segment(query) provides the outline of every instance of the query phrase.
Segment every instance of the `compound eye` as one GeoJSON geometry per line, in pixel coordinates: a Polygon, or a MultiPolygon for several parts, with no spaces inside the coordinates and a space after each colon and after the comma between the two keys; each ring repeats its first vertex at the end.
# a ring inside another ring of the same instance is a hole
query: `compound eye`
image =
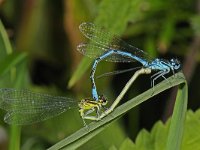
{"type": "Polygon", "coordinates": [[[103,103],[107,103],[107,99],[106,101],[104,98],[103,103]]]}
{"type": "Polygon", "coordinates": [[[103,95],[100,95],[99,98],[101,100],[103,100],[104,96],[103,98],[103,95]]]}
{"type": "Polygon", "coordinates": [[[175,64],[176,61],[173,59],[170,60],[171,64],[175,64]]]}
{"type": "Polygon", "coordinates": [[[176,59],[171,59],[170,62],[171,60],[171,64],[174,68],[174,69],[178,70],[176,69],[180,69],[181,66],[179,61],[176,59]]]}

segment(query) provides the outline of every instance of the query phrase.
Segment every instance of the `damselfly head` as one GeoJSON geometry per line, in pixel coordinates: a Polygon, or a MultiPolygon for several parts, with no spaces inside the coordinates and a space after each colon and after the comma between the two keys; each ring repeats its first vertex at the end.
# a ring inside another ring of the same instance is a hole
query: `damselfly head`
{"type": "Polygon", "coordinates": [[[107,105],[108,101],[106,97],[104,95],[100,95],[102,96],[99,96],[99,101],[103,106],[107,105]]]}
{"type": "Polygon", "coordinates": [[[170,62],[174,70],[177,70],[181,68],[181,65],[179,60],[178,59],[174,59],[174,58],[170,60],[170,62]]]}

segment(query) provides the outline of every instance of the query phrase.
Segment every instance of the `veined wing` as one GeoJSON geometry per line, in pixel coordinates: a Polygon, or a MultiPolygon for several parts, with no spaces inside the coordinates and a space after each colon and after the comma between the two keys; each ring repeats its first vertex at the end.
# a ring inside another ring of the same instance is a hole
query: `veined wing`
{"type": "Polygon", "coordinates": [[[65,97],[48,95],[48,94],[35,93],[25,89],[19,90],[18,90],[10,88],[6,89],[0,89],[0,108],[1,108],[7,111],[7,113],[4,118],[5,122],[12,124],[21,125],[30,124],[44,120],[51,118],[60,114],[71,108],[77,107],[77,103],[75,100],[65,97]]]}
{"type": "Polygon", "coordinates": [[[42,110],[44,111],[40,111],[34,110],[36,111],[32,111],[26,110],[28,109],[21,111],[23,110],[9,110],[4,117],[4,121],[9,124],[22,125],[27,125],[35,123],[46,120],[50,118],[52,118],[66,111],[66,108],[64,108],[60,107],[62,108],[46,109],[42,110]]]}
{"type": "Polygon", "coordinates": [[[148,60],[150,59],[148,55],[142,50],[127,43],[120,39],[120,37],[116,35],[111,33],[100,27],[96,26],[92,23],[88,23],[84,22],[79,27],[80,30],[84,35],[86,37],[92,41],[91,43],[95,43],[102,46],[108,50],[119,50],[129,52],[136,56],[140,57],[141,58],[148,59],[148,60]]]}
{"type": "MultiPolygon", "coordinates": [[[[77,46],[77,50],[84,55],[89,57],[92,58],[97,58],[99,57],[110,50],[111,49],[108,49],[102,46],[92,42],[90,43],[82,43],[77,46]]],[[[121,55],[115,54],[113,54],[109,56],[104,59],[105,61],[116,62],[134,62],[135,60],[129,57],[121,55]]]]}
{"type": "Polygon", "coordinates": [[[136,67],[122,70],[118,70],[110,72],[107,72],[97,76],[96,79],[98,79],[104,77],[111,76],[112,75],[116,75],[129,72],[134,71],[137,69],[141,69],[143,67],[140,66],[138,67],[136,67]]]}

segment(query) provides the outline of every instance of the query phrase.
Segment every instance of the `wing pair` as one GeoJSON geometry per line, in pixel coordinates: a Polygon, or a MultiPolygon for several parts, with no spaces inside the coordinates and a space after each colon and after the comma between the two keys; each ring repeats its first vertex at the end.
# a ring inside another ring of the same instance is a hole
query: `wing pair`
{"type": "Polygon", "coordinates": [[[2,88],[4,89],[0,89],[0,108],[1,108],[7,111],[6,115],[4,117],[4,121],[9,124],[23,125],[35,123],[44,120],[51,118],[60,114],[71,108],[78,107],[76,101],[72,99],[65,97],[48,95],[48,94],[35,93],[25,89],[19,90],[14,89],[10,88],[2,88]]]}
{"type": "MultiPolygon", "coordinates": [[[[102,55],[108,51],[113,50],[118,50],[128,52],[138,57],[142,58],[149,59],[149,57],[144,51],[137,48],[133,46],[128,44],[122,40],[116,35],[112,34],[113,33],[108,32],[102,28],[96,26],[92,23],[82,23],[79,27],[80,31],[84,34],[84,36],[91,40],[90,41],[89,43],[82,43],[77,46],[77,50],[84,55],[85,55],[91,58],[97,58],[102,55]]],[[[105,59],[106,61],[115,62],[134,62],[135,60],[129,57],[121,55],[115,54],[112,55],[105,59]]]]}

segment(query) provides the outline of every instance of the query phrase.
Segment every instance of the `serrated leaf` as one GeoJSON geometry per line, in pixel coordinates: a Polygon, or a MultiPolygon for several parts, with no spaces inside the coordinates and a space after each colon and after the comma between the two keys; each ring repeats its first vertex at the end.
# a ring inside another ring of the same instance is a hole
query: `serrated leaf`
{"type": "Polygon", "coordinates": [[[109,150],[117,150],[117,149],[114,145],[110,147],[109,150]]]}
{"type": "Polygon", "coordinates": [[[196,150],[200,150],[200,120],[199,121],[200,116],[199,114],[200,110],[199,108],[199,110],[195,112],[195,113],[190,110],[187,113],[186,119],[185,130],[183,138],[183,142],[182,145],[181,150],[191,150],[195,149],[196,150]]]}
{"type": "Polygon", "coordinates": [[[153,144],[152,145],[153,141],[149,132],[144,129],[138,134],[138,135],[136,139],[135,145],[136,143],[136,149],[139,150],[145,150],[146,148],[147,146],[148,148],[148,150],[152,150],[154,149],[154,145],[153,144]]]}
{"type": "MultiPolygon", "coordinates": [[[[136,143],[136,148],[132,150],[141,150],[141,149],[145,150],[149,150],[151,146],[153,146],[153,150],[162,150],[166,149],[165,145],[166,147],[167,138],[169,130],[171,119],[169,119],[166,124],[164,124],[160,121],[159,121],[156,123],[155,124],[150,132],[150,133],[144,129],[140,131],[136,139],[135,145],[136,143]]],[[[187,111],[185,125],[185,129],[183,137],[182,145],[181,146],[181,150],[200,150],[200,119],[199,121],[200,115],[200,110],[199,108],[196,112],[190,111],[192,110],[187,111]]]]}
{"type": "Polygon", "coordinates": [[[121,145],[119,149],[120,150],[131,150],[135,149],[135,144],[128,138],[126,138],[121,145]]]}
{"type": "Polygon", "coordinates": [[[166,141],[168,134],[169,126],[170,125],[166,126],[160,121],[158,121],[154,126],[151,132],[151,137],[153,140],[154,149],[157,150],[165,149],[166,145],[166,141]]]}

